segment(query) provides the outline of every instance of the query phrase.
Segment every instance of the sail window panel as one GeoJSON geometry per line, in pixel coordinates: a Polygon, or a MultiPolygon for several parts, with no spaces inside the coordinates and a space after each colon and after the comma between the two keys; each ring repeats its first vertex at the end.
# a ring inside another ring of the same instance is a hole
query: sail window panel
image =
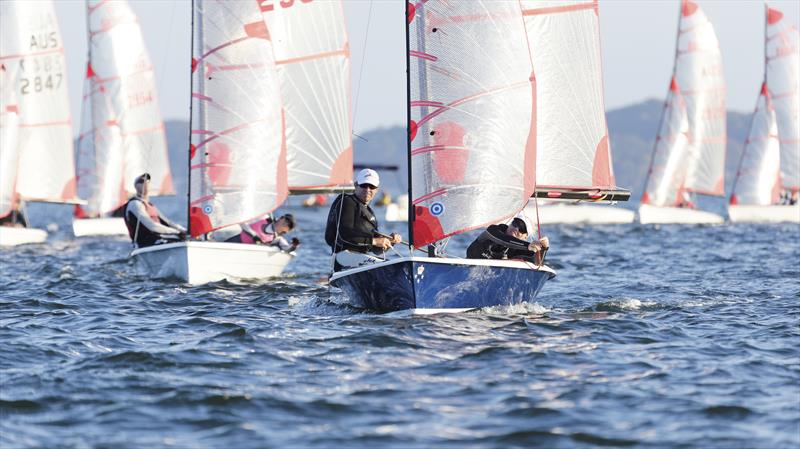
{"type": "Polygon", "coordinates": [[[780,166],[780,147],[778,139],[778,131],[774,109],[769,102],[767,96],[763,94],[759,96],[757,107],[752,118],[752,124],[746,141],[733,192],[737,204],[746,205],[770,205],[775,204],[780,194],[779,174],[780,166]]]}
{"type": "Polygon", "coordinates": [[[91,214],[108,213],[123,204],[135,192],[133,182],[143,171],[151,174],[151,196],[173,193],[165,134],[157,99],[154,70],[145,46],[137,18],[126,2],[112,2],[92,1],[87,4],[89,28],[89,64],[87,68],[81,133],[78,148],[78,190],[81,197],[87,200],[84,210],[91,214]]]}
{"type": "Polygon", "coordinates": [[[418,4],[409,30],[411,40],[410,67],[412,130],[416,125],[411,144],[412,195],[417,214],[414,229],[414,243],[420,246],[454,234],[501,221],[523,208],[533,188],[532,178],[533,158],[531,123],[533,105],[530,61],[519,4],[511,2],[460,2],[431,1],[418,4]],[[423,223],[428,232],[418,232],[423,223]]]}
{"type": "Polygon", "coordinates": [[[767,84],[775,110],[781,151],[781,180],[784,188],[800,189],[800,36],[796,28],[786,21],[776,10],[772,9],[776,21],[771,24],[768,16],[766,35],[766,72],[767,84]]]}
{"type": "Polygon", "coordinates": [[[19,114],[19,130],[18,134],[19,156],[16,190],[24,199],[58,202],[76,201],[75,172],[71,120],[63,45],[52,1],[31,2],[0,2],[0,54],[6,66],[13,66],[17,72],[16,91],[19,114]]]}
{"type": "Polygon", "coordinates": [[[278,84],[270,42],[265,37],[261,15],[256,3],[233,2],[225,3],[205,1],[195,3],[194,60],[192,107],[192,138],[190,202],[190,231],[194,236],[230,225],[244,222],[273,211],[287,196],[285,164],[278,84]]]}
{"type": "Polygon", "coordinates": [[[351,104],[351,85],[349,44],[341,1],[296,2],[288,5],[276,2],[262,2],[263,15],[274,50],[286,123],[287,164],[290,188],[297,189],[331,186],[350,183],[352,179],[351,104]]]}
{"type": "Polygon", "coordinates": [[[668,95],[663,117],[657,138],[645,192],[647,200],[642,202],[656,206],[676,206],[681,200],[681,190],[686,178],[687,166],[685,162],[690,145],[687,137],[689,128],[687,113],[684,101],[680,93],[671,90],[668,95]]]}
{"type": "Polygon", "coordinates": [[[686,160],[687,170],[684,188],[689,191],[714,195],[723,195],[724,166],[726,143],[726,119],[725,100],[726,90],[720,48],[713,26],[700,8],[690,9],[687,16],[685,11],[681,17],[677,45],[677,56],[675,66],[675,79],[686,104],[689,123],[689,132],[688,136],[690,145],[686,160]]]}
{"type": "Polygon", "coordinates": [[[542,186],[567,187],[613,187],[609,185],[597,185],[595,177],[613,182],[613,176],[609,149],[602,144],[607,141],[607,130],[603,98],[601,56],[599,42],[599,23],[595,1],[561,2],[522,1],[522,5],[536,80],[537,132],[536,184],[542,186]],[[594,168],[596,159],[606,161],[601,174],[594,173],[601,167],[594,168]],[[597,157],[597,152],[606,152],[605,156],[597,157]]]}

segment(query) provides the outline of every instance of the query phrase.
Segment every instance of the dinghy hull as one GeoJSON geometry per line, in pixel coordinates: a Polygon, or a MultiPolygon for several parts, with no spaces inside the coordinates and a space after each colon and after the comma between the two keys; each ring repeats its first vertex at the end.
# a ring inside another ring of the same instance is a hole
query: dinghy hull
{"type": "Polygon", "coordinates": [[[75,237],[92,236],[128,236],[128,231],[123,218],[119,217],[114,217],[110,218],[75,219],[73,222],[73,233],[75,237]]]}
{"type": "Polygon", "coordinates": [[[800,205],[777,205],[767,206],[745,205],[737,205],[728,207],[729,220],[734,223],[779,223],[783,222],[800,223],[800,205]]]}
{"type": "Polygon", "coordinates": [[[422,311],[453,312],[485,307],[511,305],[533,300],[547,280],[556,275],[549,267],[537,267],[532,264],[520,261],[407,257],[337,272],[331,278],[330,284],[344,291],[353,306],[383,312],[389,312],[411,309],[422,311]]]}
{"type": "Polygon", "coordinates": [[[723,218],[719,215],[709,212],[688,208],[664,207],[657,207],[645,204],[640,206],[638,212],[639,222],[642,224],[720,224],[724,222],[723,218]]]}
{"type": "Polygon", "coordinates": [[[34,228],[10,227],[0,226],[0,246],[14,246],[19,245],[45,242],[47,238],[47,232],[43,230],[34,228]]]}
{"type": "MultiPolygon", "coordinates": [[[[618,207],[600,205],[584,204],[549,204],[538,206],[538,217],[542,225],[555,224],[626,224],[633,223],[635,216],[635,212],[631,210],[618,207]]],[[[526,207],[526,213],[528,216],[535,217],[537,213],[535,206],[530,205],[526,207]]]]}
{"type": "Polygon", "coordinates": [[[261,280],[281,275],[285,267],[295,256],[270,246],[219,242],[178,242],[136,249],[130,254],[142,271],[153,278],[176,278],[193,285],[198,285],[228,279],[242,279],[261,280]]]}

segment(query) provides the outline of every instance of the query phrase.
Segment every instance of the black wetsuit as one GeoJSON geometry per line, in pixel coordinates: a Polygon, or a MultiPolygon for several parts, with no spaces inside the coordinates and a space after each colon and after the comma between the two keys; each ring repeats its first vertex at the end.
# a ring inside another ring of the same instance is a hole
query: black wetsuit
{"type": "Polygon", "coordinates": [[[334,201],[329,212],[326,228],[326,242],[333,247],[334,252],[346,250],[362,253],[367,253],[373,248],[372,240],[378,233],[378,227],[377,220],[371,208],[362,202],[353,194],[341,194],[334,201]]]}
{"type": "Polygon", "coordinates": [[[524,241],[507,234],[508,225],[504,224],[491,225],[470,244],[467,250],[467,258],[476,259],[521,259],[529,261],[536,261],[536,253],[528,249],[528,242],[524,241]]]}
{"type": "Polygon", "coordinates": [[[0,217],[0,226],[13,226],[20,225],[27,228],[28,224],[27,220],[25,216],[21,210],[13,210],[5,216],[0,217]]]}

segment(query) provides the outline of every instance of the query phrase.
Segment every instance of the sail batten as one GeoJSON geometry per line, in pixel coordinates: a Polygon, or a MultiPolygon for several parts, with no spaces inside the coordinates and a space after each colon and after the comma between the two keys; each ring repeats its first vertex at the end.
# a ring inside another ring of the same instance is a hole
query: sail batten
{"type": "Polygon", "coordinates": [[[198,236],[226,226],[247,222],[271,212],[284,201],[288,193],[284,132],[285,124],[272,45],[257,2],[222,2],[206,0],[194,0],[192,80],[192,117],[190,155],[189,229],[192,236],[198,236]]]}
{"type": "MultiPolygon", "coordinates": [[[[16,141],[17,149],[16,180],[14,189],[21,199],[62,203],[77,203],[75,171],[72,137],[72,122],[70,113],[63,44],[52,1],[25,2],[21,1],[0,1],[0,63],[15,75],[2,82],[12,85],[17,109],[16,141]]],[[[0,90],[9,88],[3,85],[0,90]]]]}

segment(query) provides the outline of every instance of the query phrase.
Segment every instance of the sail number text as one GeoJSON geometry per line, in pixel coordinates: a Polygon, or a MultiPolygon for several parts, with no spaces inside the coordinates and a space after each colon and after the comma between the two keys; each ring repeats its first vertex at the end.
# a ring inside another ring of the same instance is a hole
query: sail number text
{"type": "Polygon", "coordinates": [[[276,4],[282,9],[288,8],[294,5],[299,1],[299,3],[309,3],[313,0],[262,0],[261,5],[261,11],[263,12],[274,11],[276,4]]]}
{"type": "Polygon", "coordinates": [[[60,54],[55,54],[51,55],[42,55],[21,59],[19,63],[20,73],[19,83],[20,89],[20,94],[25,95],[50,90],[56,90],[61,87],[64,77],[60,54]]]}

